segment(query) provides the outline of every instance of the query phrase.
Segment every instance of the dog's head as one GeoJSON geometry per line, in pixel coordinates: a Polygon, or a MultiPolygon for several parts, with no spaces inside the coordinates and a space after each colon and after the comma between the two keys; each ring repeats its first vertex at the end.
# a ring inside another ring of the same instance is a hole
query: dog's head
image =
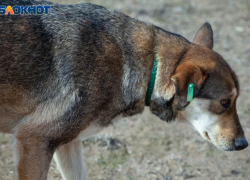
{"type": "MultiPolygon", "coordinates": [[[[214,144],[217,147],[223,150],[241,150],[247,147],[248,144],[244,136],[244,132],[239,121],[236,108],[236,101],[239,94],[239,84],[235,74],[223,58],[217,53],[212,50],[213,44],[213,33],[210,24],[205,23],[200,29],[196,35],[193,43],[190,44],[187,50],[183,53],[171,75],[171,82],[166,89],[161,91],[157,89],[164,85],[164,78],[158,79],[151,101],[150,106],[151,111],[162,119],[168,121],[174,120],[175,119],[188,122],[200,133],[202,137],[214,144]],[[194,83],[194,97],[193,101],[189,103],[187,100],[188,83],[194,83]]],[[[158,70],[163,71],[163,68],[159,67],[158,70]]],[[[162,66],[162,62],[157,66],[162,66]]],[[[162,74],[162,72],[157,72],[157,74],[162,74]]]]}

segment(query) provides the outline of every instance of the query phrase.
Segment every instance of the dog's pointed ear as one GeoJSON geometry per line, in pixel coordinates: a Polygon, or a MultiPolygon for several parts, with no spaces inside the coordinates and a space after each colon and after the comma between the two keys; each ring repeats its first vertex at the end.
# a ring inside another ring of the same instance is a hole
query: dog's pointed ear
{"type": "Polygon", "coordinates": [[[202,86],[204,82],[208,76],[208,74],[201,69],[201,68],[194,64],[187,64],[183,63],[185,64],[180,65],[176,68],[175,72],[171,79],[175,87],[175,93],[178,99],[178,100],[180,107],[181,108],[182,108],[186,107],[189,103],[187,100],[188,85],[191,83],[195,84],[194,85],[194,98],[202,86]]]}
{"type": "Polygon", "coordinates": [[[211,49],[213,48],[213,31],[211,25],[207,22],[203,24],[197,33],[194,39],[193,43],[207,47],[211,49]]]}

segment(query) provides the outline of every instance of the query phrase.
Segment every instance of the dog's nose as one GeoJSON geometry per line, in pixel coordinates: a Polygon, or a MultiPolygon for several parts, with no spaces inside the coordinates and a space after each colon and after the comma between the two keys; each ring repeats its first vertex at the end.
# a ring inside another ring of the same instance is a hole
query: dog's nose
{"type": "Polygon", "coordinates": [[[247,143],[246,139],[242,138],[235,138],[234,142],[235,148],[235,150],[241,150],[245,149],[248,145],[248,141],[247,143]]]}

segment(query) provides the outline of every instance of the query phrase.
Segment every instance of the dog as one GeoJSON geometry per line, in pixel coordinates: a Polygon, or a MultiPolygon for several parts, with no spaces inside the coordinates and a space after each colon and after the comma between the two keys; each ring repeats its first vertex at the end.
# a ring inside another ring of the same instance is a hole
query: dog
{"type": "Polygon", "coordinates": [[[200,28],[192,43],[179,35],[164,30],[156,26],[139,21],[121,13],[108,10],[103,7],[93,4],[61,5],[39,0],[32,0],[10,1],[2,0],[0,5],[50,5],[51,9],[48,14],[38,15],[1,15],[0,23],[0,131],[4,133],[11,133],[14,137],[14,153],[16,167],[19,180],[45,180],[53,155],[64,180],[83,180],[87,178],[82,149],[81,141],[97,133],[118,119],[142,113],[148,100],[151,112],[168,123],[175,120],[188,122],[199,132],[202,137],[220,149],[227,151],[242,150],[248,146],[236,111],[236,101],[240,91],[239,85],[236,75],[220,54],[212,50],[213,46],[213,32],[210,24],[206,23],[200,28]],[[187,101],[191,91],[191,100],[187,101]],[[155,69],[155,78],[152,74],[155,69]]]}

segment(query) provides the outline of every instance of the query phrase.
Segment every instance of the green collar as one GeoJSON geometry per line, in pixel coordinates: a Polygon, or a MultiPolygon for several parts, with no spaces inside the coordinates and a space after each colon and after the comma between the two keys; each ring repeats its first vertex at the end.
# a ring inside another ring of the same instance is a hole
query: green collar
{"type": "Polygon", "coordinates": [[[146,102],[145,100],[146,106],[148,106],[150,105],[151,98],[153,91],[155,82],[157,67],[157,62],[158,61],[154,60],[153,68],[152,71],[149,84],[147,91],[146,98],[146,102]]]}

